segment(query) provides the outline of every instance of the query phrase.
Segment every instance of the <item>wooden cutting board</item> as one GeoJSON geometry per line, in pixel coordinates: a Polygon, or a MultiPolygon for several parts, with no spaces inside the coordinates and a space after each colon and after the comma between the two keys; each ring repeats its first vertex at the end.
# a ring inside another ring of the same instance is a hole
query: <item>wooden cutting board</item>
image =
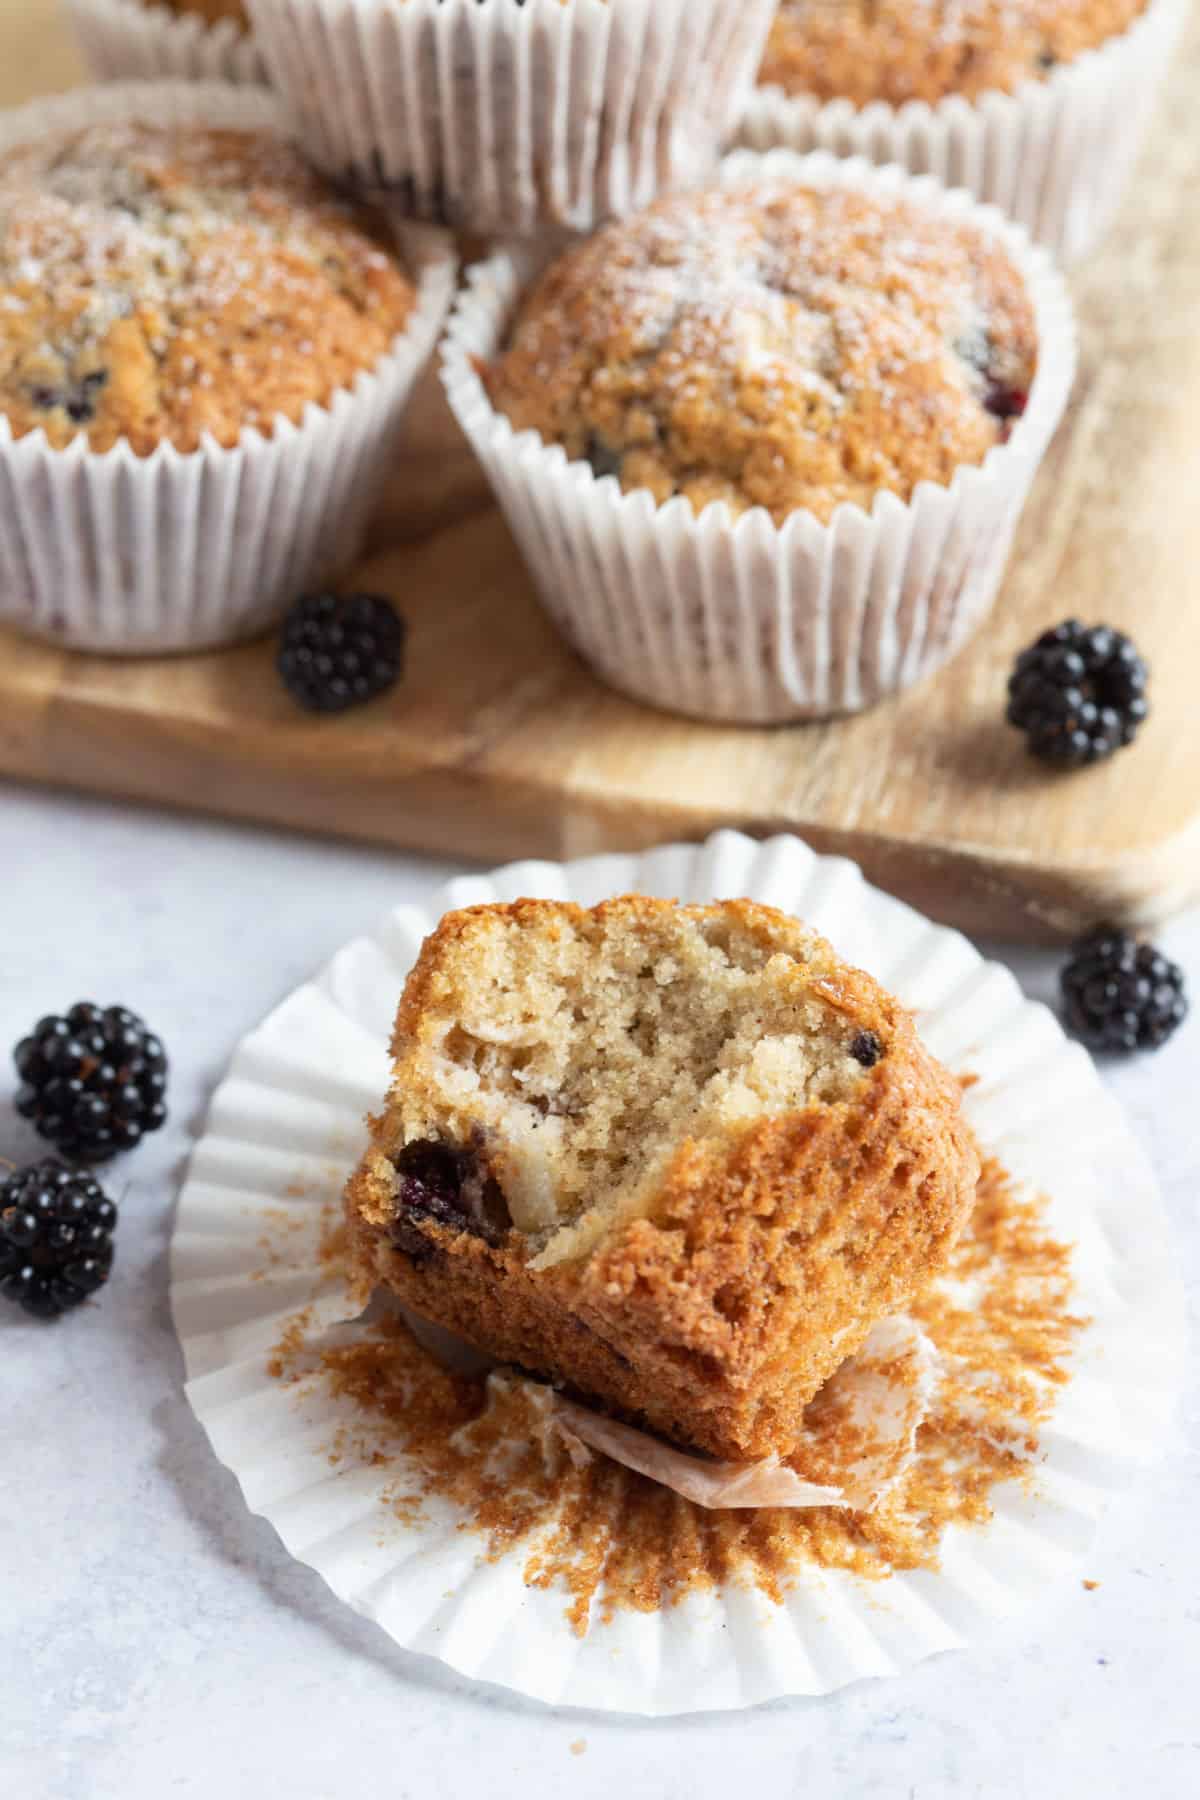
{"type": "MultiPolygon", "coordinates": [[[[190,659],[126,662],[64,654],[0,633],[0,770],[26,778],[484,860],[636,848],[730,824],[762,834],[785,828],[859,860],[871,876],[941,918],[977,931],[1024,938],[1052,937],[1103,916],[1152,921],[1200,891],[1200,235],[1195,228],[1199,162],[1200,17],[1196,18],[1117,229],[1074,281],[1085,351],[1073,407],[1036,485],[997,610],[972,645],[932,682],[860,719],[769,731],[703,727],[643,710],[602,688],[555,638],[432,379],[425,383],[378,533],[379,548],[353,581],[392,593],[411,622],[409,674],[396,694],[340,721],[298,716],[275,680],[269,643],[190,659]],[[1014,654],[1041,628],[1071,614],[1130,630],[1153,663],[1153,719],[1135,747],[1095,770],[1057,776],[1033,764],[1003,720],[1005,678],[1014,654]]],[[[80,73],[48,0],[0,0],[0,101],[67,84],[80,73]]]]}

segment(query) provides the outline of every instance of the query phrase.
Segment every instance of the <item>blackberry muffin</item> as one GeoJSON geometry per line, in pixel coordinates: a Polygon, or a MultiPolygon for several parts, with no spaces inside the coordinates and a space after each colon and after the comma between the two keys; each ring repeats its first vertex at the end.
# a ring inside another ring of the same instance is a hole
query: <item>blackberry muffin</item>
{"type": "Polygon", "coordinates": [[[266,75],[252,37],[244,0],[66,0],[66,8],[94,77],[101,80],[176,78],[198,80],[215,79],[261,84],[266,75]]]}
{"type": "Polygon", "coordinates": [[[458,0],[377,0],[369,6],[338,0],[248,0],[251,19],[273,83],[286,98],[307,151],[334,176],[377,194],[399,213],[474,233],[535,236],[547,229],[587,230],[672,188],[694,185],[713,169],[719,151],[735,132],[759,66],[776,0],[458,0]]]}
{"type": "Polygon", "coordinates": [[[356,553],[392,452],[406,400],[453,293],[454,258],[444,245],[415,240],[399,253],[385,225],[338,194],[311,169],[283,132],[275,104],[265,92],[219,83],[107,85],[0,115],[0,619],[63,644],[115,652],[179,650],[229,641],[267,627],[306,586],[332,578],[356,553]]]}
{"type": "Polygon", "coordinates": [[[683,1445],[738,1461],[786,1451],[795,1440],[804,1406],[881,1318],[902,1309],[943,1265],[973,1203],[979,1164],[953,1079],[923,1050],[909,1016],[867,976],[842,963],[823,940],[784,914],[743,901],[700,907],[630,896],[587,911],[572,905],[528,900],[449,914],[425,944],[398,1009],[393,1090],[345,1198],[356,1268],[426,1318],[683,1445]]]}
{"type": "Polygon", "coordinates": [[[778,153],[728,157],[717,189],[671,197],[569,251],[546,271],[532,254],[501,252],[471,274],[448,329],[441,366],[451,406],[490,478],[544,605],[569,642],[605,680],[638,700],[708,721],[779,723],[859,710],[933,672],[964,642],[992,603],[1028,486],[1065,405],[1075,367],[1075,331],[1066,288],[1020,231],[958,194],[856,161],[778,153]]]}
{"type": "Polygon", "coordinates": [[[554,263],[523,301],[505,347],[483,377],[492,403],[519,432],[531,430],[629,491],[645,488],[659,505],[681,494],[697,513],[721,500],[736,514],[762,506],[779,526],[801,508],[825,522],[848,500],[868,510],[883,490],[908,500],[923,480],[948,484],[958,466],[982,463],[1025,409],[1039,355],[1032,304],[1022,278],[1001,246],[903,201],[853,191],[769,184],[666,198],[632,221],[616,223],[554,263]]]}
{"type": "Polygon", "coordinates": [[[143,457],[165,442],[184,452],[197,449],[204,434],[231,448],[247,426],[269,434],[278,416],[298,424],[309,404],[323,405],[382,357],[412,315],[416,293],[379,224],[335,195],[286,140],[271,134],[190,127],[175,132],[135,121],[100,125],[23,146],[0,156],[0,406],[15,439],[40,427],[55,448],[83,435],[93,451],[107,451],[122,439],[143,457]]]}
{"type": "Polygon", "coordinates": [[[745,146],[761,151],[782,147],[801,153],[819,149],[932,174],[949,187],[962,186],[1006,212],[1064,261],[1082,255],[1097,241],[1118,203],[1184,18],[1188,0],[783,0],[740,134],[745,146]]]}
{"type": "Polygon", "coordinates": [[[933,103],[956,93],[971,101],[990,91],[1011,92],[1027,80],[1044,80],[1049,73],[1127,30],[1146,9],[1148,0],[782,0],[759,76],[760,84],[778,87],[791,94],[812,94],[822,101],[845,99],[858,108],[879,100],[898,107],[913,99],[933,103]]]}

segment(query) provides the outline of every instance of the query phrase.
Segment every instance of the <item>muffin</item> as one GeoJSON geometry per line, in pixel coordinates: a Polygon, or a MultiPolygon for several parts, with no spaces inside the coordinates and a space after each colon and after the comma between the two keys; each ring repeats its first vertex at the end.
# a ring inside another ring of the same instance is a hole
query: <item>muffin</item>
{"type": "Polygon", "coordinates": [[[1045,79],[1053,70],[1125,32],[1148,7],[1145,0],[916,0],[782,0],[759,76],[760,85],[775,85],[792,94],[812,94],[824,102],[844,98],[858,108],[879,100],[896,107],[913,100],[934,104],[953,94],[973,101],[988,91],[1013,92],[1026,81],[1045,79]]]}
{"type": "Polygon", "coordinates": [[[695,183],[712,170],[720,146],[736,130],[760,61],[776,0],[516,0],[380,0],[366,7],[352,0],[249,0],[250,15],[273,82],[292,106],[305,147],[333,175],[384,195],[398,213],[474,232],[532,235],[546,228],[590,229],[606,217],[645,203],[662,190],[695,183]]]}
{"type": "Polygon", "coordinates": [[[496,258],[476,276],[452,323],[444,367],[451,403],[484,462],[550,612],[588,662],[626,693],[697,716],[763,723],[856,709],[914,680],[950,655],[991,602],[1024,492],[1070,388],[1075,346],[1065,292],[1019,235],[967,201],[862,165],[783,157],[731,159],[720,188],[669,197],[566,253],[519,298],[529,263],[496,258]]]}
{"type": "Polygon", "coordinates": [[[132,121],[100,124],[27,144],[0,157],[0,407],[15,439],[39,427],[56,448],[82,435],[94,451],[107,451],[122,439],[142,458],[165,442],[184,452],[197,450],[205,433],[232,449],[247,426],[269,432],[277,416],[299,425],[308,404],[323,405],[381,358],[412,316],[416,291],[374,223],[336,197],[286,140],[269,133],[192,127],[177,130],[132,121]]]}
{"type": "Polygon", "coordinates": [[[435,332],[453,281],[444,254],[424,250],[413,282],[382,223],[334,193],[279,131],[270,101],[260,94],[198,85],[111,89],[23,110],[0,123],[0,456],[4,471],[0,616],[70,642],[119,650],[181,647],[245,634],[270,622],[303,583],[337,567],[354,552],[412,380],[435,332]],[[31,532],[55,541],[48,565],[31,532]],[[45,485],[62,511],[47,517],[45,485]]]}
{"type": "Polygon", "coordinates": [[[265,82],[265,70],[252,37],[244,0],[66,0],[66,8],[93,76],[98,80],[147,79],[212,79],[253,84],[265,82]]]}
{"type": "Polygon", "coordinates": [[[522,302],[506,346],[484,371],[488,397],[518,433],[531,430],[629,491],[645,488],[660,505],[681,494],[697,514],[719,500],[736,516],[758,505],[780,526],[800,508],[827,522],[846,501],[868,510],[881,490],[908,501],[922,480],[948,484],[959,465],[982,463],[1024,410],[1037,370],[1037,338],[1031,295],[1003,247],[962,222],[951,223],[912,203],[859,191],[767,185],[666,198],[634,220],[612,225],[554,263],[522,302]]]}
{"type": "Polygon", "coordinates": [[[521,901],[451,913],[427,941],[404,991],[395,1028],[393,1090],[345,1201],[357,1267],[423,1317],[683,1445],[736,1461],[785,1452],[796,1441],[805,1405],[880,1319],[901,1310],[944,1264],[972,1205],[980,1166],[955,1083],[922,1048],[909,1015],[868,977],[842,963],[823,940],[784,914],[743,901],[689,907],[633,895],[587,911],[568,903],[521,901]]]}
{"type": "Polygon", "coordinates": [[[743,130],[743,142],[759,150],[779,144],[800,151],[822,148],[933,173],[949,185],[964,185],[1020,220],[1034,237],[1067,258],[1081,254],[1094,243],[1116,204],[1183,13],[1177,0],[870,0],[782,0],[743,130]]]}

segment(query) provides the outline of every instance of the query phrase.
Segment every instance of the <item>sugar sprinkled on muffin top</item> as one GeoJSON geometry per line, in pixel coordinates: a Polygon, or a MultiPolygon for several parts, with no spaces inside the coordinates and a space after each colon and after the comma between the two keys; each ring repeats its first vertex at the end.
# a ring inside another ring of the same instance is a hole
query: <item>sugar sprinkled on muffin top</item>
{"type": "Polygon", "coordinates": [[[845,500],[867,508],[882,489],[908,499],[923,479],[948,484],[959,465],[981,463],[1023,409],[1036,367],[1036,336],[1030,296],[1005,252],[972,229],[937,218],[908,203],[839,188],[823,191],[770,181],[742,188],[668,197],[631,221],[616,222],[551,266],[526,296],[505,349],[485,373],[491,398],[518,430],[531,428],[629,490],[646,488],[659,503],[683,494],[696,511],[722,500],[736,513],[761,505],[779,523],[802,507],[826,521],[845,500]]]}
{"type": "Polygon", "coordinates": [[[41,427],[56,447],[84,433],[93,449],[106,450],[124,436],[141,456],[167,440],[181,450],[195,449],[206,430],[228,447],[248,424],[268,432],[278,413],[298,423],[308,403],[324,404],[385,352],[412,312],[414,289],[387,244],[384,227],[340,199],[285,141],[272,134],[191,128],[175,131],[139,124],[106,124],[13,150],[0,160],[0,407],[16,437],[41,427]]]}
{"type": "Polygon", "coordinates": [[[896,106],[915,99],[934,103],[953,93],[972,99],[990,90],[1010,92],[1029,79],[1043,79],[1056,68],[1128,29],[1145,8],[1149,0],[783,0],[769,42],[759,81],[794,94],[811,93],[823,101],[844,98],[861,107],[879,99],[896,106]]]}

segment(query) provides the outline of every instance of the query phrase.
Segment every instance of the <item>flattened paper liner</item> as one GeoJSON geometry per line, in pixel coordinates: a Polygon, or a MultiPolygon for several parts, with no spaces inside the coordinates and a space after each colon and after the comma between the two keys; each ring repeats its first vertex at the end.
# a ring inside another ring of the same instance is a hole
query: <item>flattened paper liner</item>
{"type": "Polygon", "coordinates": [[[627,212],[666,190],[704,180],[744,111],[775,9],[774,0],[538,0],[249,0],[252,17],[271,77],[296,117],[300,135],[314,160],[335,175],[392,197],[400,213],[478,233],[528,236],[550,229],[588,230],[610,214],[627,212]]]}
{"type": "Polygon", "coordinates": [[[177,14],[162,6],[139,0],[65,0],[66,9],[93,77],[100,81],[152,79],[216,80],[246,85],[263,85],[266,80],[265,67],[251,34],[229,18],[210,24],[198,14],[177,14]]]}
{"type": "Polygon", "coordinates": [[[723,161],[720,181],[729,188],[776,180],[902,199],[998,241],[1024,280],[1035,314],[1039,360],[1026,411],[980,465],[959,465],[948,486],[923,480],[907,503],[889,491],[876,494],[869,513],[851,502],[840,505],[827,524],[801,508],[779,526],[762,507],[734,519],[723,501],[697,515],[681,495],[658,506],[646,489],[624,493],[615,475],[601,477],[532,430],[518,432],[490,400],[478,368],[496,353],[539,259],[530,251],[500,252],[472,270],[452,312],[441,354],[448,402],[482,463],[547,612],[567,640],[603,679],[639,701],[705,720],[766,724],[859,711],[931,674],[962,646],[993,605],[1025,498],[1070,394],[1077,360],[1076,324],[1065,284],[1021,230],[965,194],[863,162],[777,151],[762,157],[741,151],[723,161]]]}
{"type": "Polygon", "coordinates": [[[548,1420],[583,1449],[597,1450],[707,1509],[766,1507],[800,1510],[828,1505],[871,1511],[906,1470],[913,1458],[918,1427],[927,1412],[936,1383],[934,1347],[911,1320],[898,1317],[877,1324],[858,1354],[845,1362],[826,1385],[814,1406],[809,1428],[783,1462],[777,1455],[749,1464],[722,1462],[684,1453],[647,1434],[552,1394],[548,1420]],[[838,1448],[842,1421],[851,1425],[860,1453],[838,1448]],[[814,1460],[826,1478],[825,1485],[815,1479],[814,1460]]]}
{"type": "Polygon", "coordinates": [[[1102,1511],[1159,1441],[1180,1380],[1184,1337],[1182,1299],[1161,1204],[1148,1163],[1083,1049],[1067,1043],[1052,1013],[1026,1000],[1009,972],[981,958],[968,942],[866,884],[854,864],[816,855],[791,836],[760,843],[724,832],[705,843],[563,864],[524,863],[451,883],[429,907],[401,906],[374,935],[350,943],[314,982],[299,989],[239,1046],[194,1153],[172,1240],[172,1306],[186,1361],[189,1398],[219,1457],[235,1472],[251,1509],[270,1519],[287,1547],[403,1647],[548,1703],[654,1715],[744,1707],[782,1695],[821,1694],[867,1676],[893,1675],[929,1655],[971,1643],[999,1617],[1031,1607],[1078,1568],[1102,1511]],[[306,1308],[306,1336],[351,1333],[341,1281],[320,1256],[321,1221],[365,1143],[364,1117],[388,1083],[387,1041],[397,997],[423,938],[446,908],[529,895],[591,903],[630,890],[694,901],[741,895],[800,914],[915,1009],[932,1053],[976,1078],[964,1100],[979,1138],[1016,1179],[1051,1197],[1050,1228],[1075,1246],[1076,1308],[1091,1321],[1079,1338],[1073,1375],[1043,1433],[1035,1486],[998,1488],[989,1525],[946,1532],[939,1566],[865,1584],[845,1572],[808,1569],[779,1605],[740,1587],[693,1595],[655,1614],[622,1612],[581,1639],[566,1624],[564,1594],[523,1585],[528,1549],[490,1564],[449,1503],[431,1499],[420,1527],[400,1527],[382,1502],[389,1472],[329,1458],[331,1435],[360,1419],[352,1402],[274,1381],[266,1365],[289,1319],[306,1308]]]}
{"type": "Polygon", "coordinates": [[[897,108],[880,101],[859,109],[844,100],[822,102],[814,96],[791,96],[778,88],[756,89],[743,120],[740,143],[759,152],[780,146],[803,153],[819,149],[932,175],[949,187],[964,187],[1012,217],[1063,263],[1081,257],[1100,239],[1120,201],[1187,11],[1187,0],[1154,0],[1126,32],[1059,67],[1044,80],[1029,80],[1012,93],[990,92],[973,101],[951,95],[935,105],[914,101],[897,108]]]}
{"type": "MultiPolygon", "coordinates": [[[[278,415],[269,436],[247,425],[235,447],[223,448],[207,433],[195,451],[181,452],[167,441],[142,458],[123,439],[106,452],[91,451],[84,436],[55,449],[40,428],[14,440],[7,419],[0,415],[0,622],[62,646],[114,654],[148,654],[199,649],[248,638],[272,625],[299,593],[344,569],[356,556],[388,465],[412,386],[432,351],[454,291],[457,262],[444,235],[414,227],[402,247],[418,296],[405,328],[379,360],[321,406],[308,404],[298,425],[278,415]]],[[[0,113],[0,151],[45,135],[129,119],[286,133],[278,103],[265,90],[210,82],[130,82],[96,87],[0,113]]]]}

